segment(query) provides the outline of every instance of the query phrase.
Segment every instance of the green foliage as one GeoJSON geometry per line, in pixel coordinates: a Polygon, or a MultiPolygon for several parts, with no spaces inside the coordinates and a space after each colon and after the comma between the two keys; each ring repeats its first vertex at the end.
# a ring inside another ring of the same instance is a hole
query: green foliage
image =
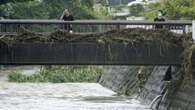
{"type": "Polygon", "coordinates": [[[151,4],[148,6],[148,10],[146,14],[144,14],[146,18],[150,19],[154,18],[154,16],[156,12],[156,11],[160,9],[165,11],[167,15],[166,15],[168,19],[174,20],[179,19],[183,19],[190,20],[195,19],[195,1],[193,0],[167,0],[164,4],[160,3],[151,4]]]}
{"type": "Polygon", "coordinates": [[[95,0],[81,0],[81,3],[82,5],[87,7],[93,9],[94,1],[95,0]]]}
{"type": "Polygon", "coordinates": [[[39,74],[31,76],[23,75],[20,71],[16,71],[10,74],[9,75],[9,81],[12,82],[20,82],[18,83],[27,82],[43,82],[44,80],[44,78],[40,75],[39,74]]]}
{"type": "Polygon", "coordinates": [[[101,4],[97,4],[95,5],[94,6],[94,12],[97,19],[107,19],[112,18],[107,14],[109,14],[108,11],[107,7],[101,4]]]}
{"type": "MultiPolygon", "coordinates": [[[[102,17],[102,13],[100,16],[95,13],[94,8],[93,9],[94,4],[93,0],[58,0],[57,2],[54,0],[33,0],[35,1],[25,2],[10,2],[6,4],[2,5],[0,5],[0,16],[3,15],[8,15],[9,18],[20,19],[59,19],[63,12],[65,8],[68,8],[75,18],[76,19],[96,19],[102,17]]],[[[24,1],[26,0],[22,0],[24,1]]],[[[105,13],[104,15],[106,15],[105,13]]]]}
{"type": "Polygon", "coordinates": [[[0,5],[8,3],[12,3],[19,2],[23,2],[34,1],[32,0],[1,0],[0,3],[0,5]]]}
{"type": "Polygon", "coordinates": [[[40,74],[35,74],[30,76],[24,75],[19,72],[17,72],[9,74],[9,81],[14,82],[51,82],[56,83],[73,82],[96,82],[98,78],[102,73],[102,67],[94,66],[54,66],[50,67],[47,67],[40,72],[40,74]]]}
{"type": "Polygon", "coordinates": [[[155,4],[151,4],[147,6],[147,11],[146,11],[143,13],[141,14],[147,19],[154,19],[157,15],[158,10],[162,8],[160,8],[161,6],[161,4],[159,3],[153,3],[155,4]]]}
{"type": "Polygon", "coordinates": [[[139,4],[135,4],[137,5],[133,5],[129,7],[129,8],[131,15],[136,16],[140,16],[140,14],[142,11],[143,13],[145,9],[144,9],[143,5],[139,4]]]}
{"type": "Polygon", "coordinates": [[[115,13],[120,12],[124,9],[125,5],[118,5],[110,7],[113,9],[113,13],[115,13]]]}
{"type": "Polygon", "coordinates": [[[184,19],[195,19],[195,1],[193,0],[168,0],[165,4],[165,8],[167,12],[169,19],[179,19],[177,18],[184,19]]]}
{"type": "Polygon", "coordinates": [[[43,9],[39,7],[41,7],[40,2],[36,1],[37,2],[31,2],[21,3],[11,4],[11,8],[8,10],[10,10],[9,15],[10,18],[25,19],[33,19],[40,18],[38,19],[48,18],[48,13],[43,9]]]}

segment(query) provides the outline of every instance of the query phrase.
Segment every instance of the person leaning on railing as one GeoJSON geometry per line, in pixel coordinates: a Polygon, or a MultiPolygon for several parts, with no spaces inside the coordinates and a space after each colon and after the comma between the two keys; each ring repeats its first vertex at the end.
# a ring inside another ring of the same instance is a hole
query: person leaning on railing
{"type": "MultiPolygon", "coordinates": [[[[60,18],[61,20],[68,21],[73,21],[74,19],[74,18],[70,13],[68,9],[65,9],[63,12],[63,13],[60,18]]],[[[65,24],[64,27],[64,29],[70,32],[72,32],[72,25],[68,24],[65,24]]]]}
{"type": "MultiPolygon", "coordinates": [[[[158,15],[155,19],[154,17],[154,22],[165,22],[165,19],[163,15],[163,11],[161,10],[158,11],[158,15]]],[[[155,24],[154,28],[157,29],[163,29],[165,27],[161,24],[155,24]]]]}
{"type": "MultiPolygon", "coordinates": [[[[0,32],[4,32],[5,30],[5,26],[1,24],[0,25],[0,32]]],[[[4,20],[4,17],[0,17],[0,20],[4,20]]]]}

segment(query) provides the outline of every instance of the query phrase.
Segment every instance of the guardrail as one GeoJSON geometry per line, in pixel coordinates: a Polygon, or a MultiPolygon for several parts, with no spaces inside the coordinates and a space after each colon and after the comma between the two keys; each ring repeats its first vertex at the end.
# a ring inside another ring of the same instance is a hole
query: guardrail
{"type": "Polygon", "coordinates": [[[19,20],[0,20],[0,35],[14,35],[19,33],[23,31],[24,30],[28,30],[33,32],[42,33],[42,34],[55,31],[58,30],[65,30],[69,31],[72,30],[73,32],[82,33],[91,33],[104,32],[112,30],[128,28],[138,28],[151,29],[159,27],[165,28],[177,33],[185,33],[192,32],[192,21],[168,21],[164,22],[144,21],[137,21],[117,20],[78,20],[72,21],[52,20],[27,20],[21,19],[19,20]]]}

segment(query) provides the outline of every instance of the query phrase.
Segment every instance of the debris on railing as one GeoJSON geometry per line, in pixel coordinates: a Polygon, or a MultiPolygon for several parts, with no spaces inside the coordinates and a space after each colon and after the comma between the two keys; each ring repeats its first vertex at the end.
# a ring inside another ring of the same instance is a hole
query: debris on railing
{"type": "Polygon", "coordinates": [[[7,36],[1,39],[0,40],[1,41],[12,43],[23,42],[37,42],[63,42],[89,42],[106,43],[119,42],[127,44],[131,44],[142,43],[146,44],[151,43],[164,43],[170,45],[181,45],[182,43],[182,39],[190,39],[190,37],[185,35],[173,33],[168,30],[162,29],[156,29],[158,30],[153,29],[145,30],[147,29],[137,28],[132,28],[128,29],[114,30],[102,33],[92,33],[88,34],[80,33],[70,33],[66,31],[60,30],[51,33],[45,34],[37,33],[28,31],[24,31],[24,32],[17,35],[7,36]]]}

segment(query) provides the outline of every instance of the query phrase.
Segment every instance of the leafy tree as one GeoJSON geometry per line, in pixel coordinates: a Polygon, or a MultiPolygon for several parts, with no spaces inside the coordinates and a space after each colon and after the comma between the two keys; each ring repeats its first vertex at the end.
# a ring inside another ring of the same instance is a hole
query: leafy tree
{"type": "Polygon", "coordinates": [[[144,12],[144,6],[140,4],[136,4],[129,7],[129,8],[131,15],[135,16],[139,16],[141,12],[144,12]]]}
{"type": "Polygon", "coordinates": [[[146,14],[143,14],[148,18],[153,18],[156,12],[156,11],[160,9],[165,11],[168,14],[166,15],[168,19],[185,19],[190,20],[195,19],[195,0],[167,0],[162,4],[158,3],[154,4],[151,4],[148,6],[148,10],[146,14]]]}
{"type": "Polygon", "coordinates": [[[147,11],[141,12],[141,15],[145,17],[147,19],[154,19],[157,15],[158,10],[161,9],[161,4],[159,3],[153,3],[155,4],[151,4],[147,6],[145,10],[147,11]]]}
{"type": "Polygon", "coordinates": [[[169,19],[178,19],[176,18],[185,19],[195,19],[195,1],[193,0],[168,0],[167,2],[166,0],[164,7],[165,5],[165,9],[168,15],[169,19]]]}
{"type": "Polygon", "coordinates": [[[10,5],[6,5],[9,3],[14,3],[23,2],[34,1],[32,0],[1,0],[0,3],[0,16],[7,16],[10,10],[9,11],[10,5]]]}
{"type": "MultiPolygon", "coordinates": [[[[54,0],[22,0],[19,2],[14,2],[14,0],[9,0],[9,2],[3,2],[7,4],[0,5],[0,14],[4,15],[6,14],[10,17],[8,18],[21,19],[59,19],[62,13],[65,8],[68,8],[73,15],[76,19],[95,19],[100,18],[106,16],[106,14],[105,12],[101,13],[102,12],[98,12],[98,14],[95,13],[98,11],[94,10],[93,4],[94,4],[93,0],[58,0],[57,2],[54,0]],[[25,1],[31,1],[29,2],[23,2],[25,1]]],[[[104,11],[106,10],[101,9],[104,11]]]]}
{"type": "Polygon", "coordinates": [[[9,10],[10,10],[9,14],[9,18],[20,19],[44,19],[48,18],[48,14],[47,11],[44,10],[41,5],[40,2],[36,1],[32,2],[18,3],[15,3],[11,4],[11,6],[9,10]]]}
{"type": "Polygon", "coordinates": [[[34,1],[32,0],[1,0],[0,3],[0,5],[8,3],[12,3],[21,2],[34,1]]]}
{"type": "Polygon", "coordinates": [[[81,0],[81,4],[87,7],[92,9],[94,5],[94,0],[81,0]]]}
{"type": "Polygon", "coordinates": [[[80,0],[58,0],[58,2],[57,2],[53,0],[43,0],[42,5],[47,8],[45,8],[45,11],[47,11],[49,15],[49,18],[58,18],[60,17],[62,13],[65,8],[68,8],[73,15],[74,15],[76,19],[83,19],[83,18],[87,19],[91,19],[95,18],[94,15],[93,10],[89,9],[89,7],[85,5],[84,6],[80,0]]]}

